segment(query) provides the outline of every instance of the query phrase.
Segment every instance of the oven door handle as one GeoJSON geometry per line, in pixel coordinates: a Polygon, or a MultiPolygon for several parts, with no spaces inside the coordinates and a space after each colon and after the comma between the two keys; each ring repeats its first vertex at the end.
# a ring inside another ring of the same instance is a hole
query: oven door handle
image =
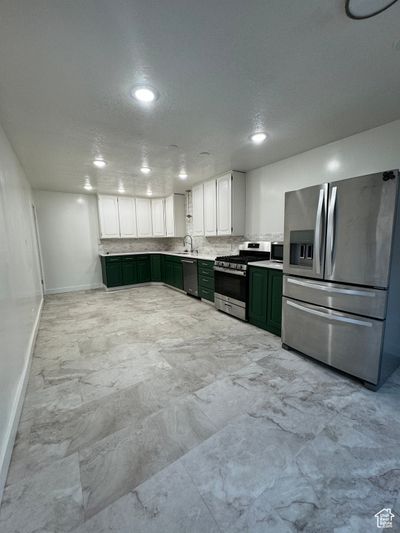
{"type": "Polygon", "coordinates": [[[214,266],[214,271],[226,273],[230,274],[244,277],[247,275],[247,271],[238,271],[229,269],[222,267],[214,266]]]}

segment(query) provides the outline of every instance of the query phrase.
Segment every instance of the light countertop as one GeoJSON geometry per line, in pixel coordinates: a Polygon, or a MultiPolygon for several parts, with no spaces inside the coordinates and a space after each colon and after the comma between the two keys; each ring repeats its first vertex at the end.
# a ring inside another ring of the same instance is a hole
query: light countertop
{"type": "Polygon", "coordinates": [[[142,255],[159,254],[163,255],[178,256],[184,258],[184,257],[196,259],[201,259],[205,260],[214,261],[216,256],[212,256],[200,254],[194,254],[178,252],[170,251],[140,251],[138,252],[111,252],[113,253],[100,252],[99,255],[105,257],[121,256],[142,255]]]}
{"type": "Polygon", "coordinates": [[[255,266],[263,268],[274,269],[283,271],[283,263],[276,262],[268,260],[265,261],[250,262],[249,261],[248,266],[255,266]]]}

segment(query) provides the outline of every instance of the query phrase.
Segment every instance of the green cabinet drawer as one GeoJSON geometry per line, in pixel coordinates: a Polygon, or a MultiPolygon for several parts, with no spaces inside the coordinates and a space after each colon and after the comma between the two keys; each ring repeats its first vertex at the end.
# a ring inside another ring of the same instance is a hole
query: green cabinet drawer
{"type": "Polygon", "coordinates": [[[105,259],[106,264],[118,262],[120,262],[122,258],[122,256],[106,256],[105,259]]]}
{"type": "Polygon", "coordinates": [[[199,276],[198,279],[199,286],[203,287],[210,290],[214,291],[214,278],[207,276],[201,275],[203,276],[199,276]]]}
{"type": "Polygon", "coordinates": [[[199,259],[198,262],[199,267],[202,268],[207,268],[213,270],[214,265],[214,261],[209,260],[199,259]]]}
{"type": "Polygon", "coordinates": [[[214,290],[210,290],[201,286],[199,288],[199,296],[212,302],[214,302],[214,290]]]}
{"type": "Polygon", "coordinates": [[[210,277],[214,278],[214,270],[212,269],[201,267],[199,267],[198,270],[198,275],[201,276],[210,277]]]}

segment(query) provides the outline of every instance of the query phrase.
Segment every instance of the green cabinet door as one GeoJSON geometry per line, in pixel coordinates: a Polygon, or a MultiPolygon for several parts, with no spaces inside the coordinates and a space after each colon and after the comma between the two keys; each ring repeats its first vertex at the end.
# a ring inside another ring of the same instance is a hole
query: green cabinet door
{"type": "Polygon", "coordinates": [[[129,285],[137,283],[136,261],[135,261],[134,257],[122,257],[121,266],[122,264],[122,285],[129,285]]]}
{"type": "Polygon", "coordinates": [[[173,263],[173,282],[174,280],[173,286],[179,289],[183,290],[183,266],[181,261],[173,263]]]}
{"type": "Polygon", "coordinates": [[[249,269],[249,304],[248,317],[250,323],[264,329],[267,329],[267,304],[268,282],[268,270],[263,268],[251,267],[249,269]]]}
{"type": "Polygon", "coordinates": [[[110,258],[106,258],[106,287],[114,287],[118,286],[123,285],[122,268],[122,263],[120,257],[114,257],[110,258]]]}
{"type": "Polygon", "coordinates": [[[179,289],[183,289],[183,266],[180,257],[172,256],[165,256],[164,261],[164,282],[168,285],[175,287],[179,289]]]}
{"type": "Polygon", "coordinates": [[[156,282],[161,282],[162,280],[161,259],[161,255],[156,254],[152,254],[151,256],[150,254],[151,274],[151,281],[156,282]]]}
{"type": "Polygon", "coordinates": [[[268,287],[267,294],[268,292],[267,313],[267,330],[279,336],[281,335],[282,298],[282,293],[283,275],[281,271],[270,269],[268,275],[268,287]]]}
{"type": "Polygon", "coordinates": [[[150,281],[151,279],[151,272],[150,257],[148,256],[140,256],[136,258],[137,281],[137,283],[145,283],[150,281]]]}
{"type": "Polygon", "coordinates": [[[166,257],[165,259],[164,268],[164,280],[167,285],[173,285],[174,279],[174,262],[168,259],[170,258],[166,257]]]}

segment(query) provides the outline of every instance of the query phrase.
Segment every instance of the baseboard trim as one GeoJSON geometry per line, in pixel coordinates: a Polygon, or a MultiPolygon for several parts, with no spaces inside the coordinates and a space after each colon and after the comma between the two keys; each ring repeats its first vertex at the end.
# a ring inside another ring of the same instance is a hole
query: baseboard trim
{"type": "Polygon", "coordinates": [[[98,289],[103,287],[103,283],[97,283],[93,284],[88,284],[73,286],[45,289],[45,294],[47,295],[63,293],[79,291],[86,290],[98,289]]]}
{"type": "Polygon", "coordinates": [[[44,300],[42,298],[39,306],[27,348],[26,353],[23,371],[17,389],[13,404],[8,429],[6,433],[4,450],[0,450],[0,503],[1,503],[6,482],[10,462],[15,440],[25,396],[27,386],[29,378],[33,352],[39,327],[40,318],[44,300]]]}

